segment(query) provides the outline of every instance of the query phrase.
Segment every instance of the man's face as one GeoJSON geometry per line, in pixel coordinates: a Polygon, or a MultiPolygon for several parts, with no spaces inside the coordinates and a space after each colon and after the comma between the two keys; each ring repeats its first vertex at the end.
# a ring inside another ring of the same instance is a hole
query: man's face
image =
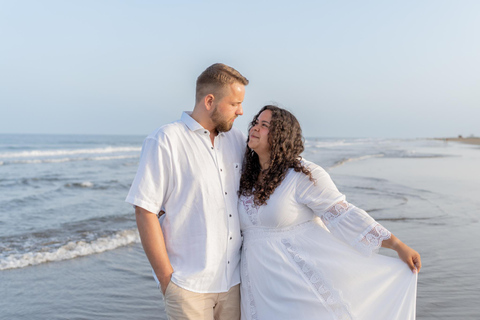
{"type": "Polygon", "coordinates": [[[243,115],[242,103],[244,99],[245,91],[245,86],[239,83],[234,83],[224,88],[224,96],[218,101],[214,102],[213,110],[211,115],[211,119],[214,124],[217,131],[220,132],[227,132],[232,128],[234,121],[239,115],[243,115]]]}

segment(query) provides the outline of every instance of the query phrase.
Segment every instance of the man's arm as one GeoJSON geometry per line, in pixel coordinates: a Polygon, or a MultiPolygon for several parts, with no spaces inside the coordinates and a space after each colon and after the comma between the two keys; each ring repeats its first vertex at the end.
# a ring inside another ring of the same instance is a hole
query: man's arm
{"type": "Polygon", "coordinates": [[[163,234],[157,215],[140,207],[136,206],[135,209],[137,226],[139,231],[141,240],[144,250],[151,265],[160,283],[163,294],[165,294],[165,291],[170,281],[173,271],[167,252],[163,234]]]}

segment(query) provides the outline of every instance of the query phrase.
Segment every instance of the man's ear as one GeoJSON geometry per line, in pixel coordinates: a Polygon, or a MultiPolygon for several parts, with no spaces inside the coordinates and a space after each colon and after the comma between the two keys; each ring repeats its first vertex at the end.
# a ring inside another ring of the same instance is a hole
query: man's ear
{"type": "Polygon", "coordinates": [[[209,94],[204,97],[204,101],[206,109],[207,110],[209,111],[212,110],[215,98],[213,94],[209,94]]]}

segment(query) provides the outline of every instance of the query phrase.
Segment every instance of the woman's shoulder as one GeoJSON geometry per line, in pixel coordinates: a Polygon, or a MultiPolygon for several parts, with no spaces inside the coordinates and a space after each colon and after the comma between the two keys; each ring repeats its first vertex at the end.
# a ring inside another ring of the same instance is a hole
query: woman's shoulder
{"type": "MultiPolygon", "coordinates": [[[[322,167],[316,164],[315,163],[302,158],[300,161],[302,166],[312,173],[318,171],[325,171],[322,167]]],[[[301,171],[297,171],[296,172],[294,168],[289,168],[288,171],[287,175],[290,179],[294,179],[305,178],[309,179],[309,176],[304,173],[301,171]]]]}
{"type": "Polygon", "coordinates": [[[314,184],[319,181],[324,181],[324,179],[330,179],[330,175],[328,173],[324,168],[319,165],[315,163],[305,159],[301,159],[301,165],[310,171],[310,175],[308,175],[303,172],[302,171],[298,172],[291,168],[289,173],[290,179],[294,179],[297,183],[302,185],[307,184],[307,185],[314,184]]]}
{"type": "Polygon", "coordinates": [[[319,165],[306,159],[302,158],[301,160],[301,164],[305,167],[310,171],[312,172],[315,171],[326,172],[324,168],[319,165]]]}

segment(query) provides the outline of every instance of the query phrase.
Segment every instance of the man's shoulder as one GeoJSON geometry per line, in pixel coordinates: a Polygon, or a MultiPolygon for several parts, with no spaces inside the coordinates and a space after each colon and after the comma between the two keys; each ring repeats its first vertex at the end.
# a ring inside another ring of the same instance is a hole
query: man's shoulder
{"type": "Polygon", "coordinates": [[[179,134],[185,130],[185,125],[179,120],[172,122],[161,126],[157,128],[148,135],[146,139],[153,139],[158,141],[162,141],[170,136],[179,134]]]}

